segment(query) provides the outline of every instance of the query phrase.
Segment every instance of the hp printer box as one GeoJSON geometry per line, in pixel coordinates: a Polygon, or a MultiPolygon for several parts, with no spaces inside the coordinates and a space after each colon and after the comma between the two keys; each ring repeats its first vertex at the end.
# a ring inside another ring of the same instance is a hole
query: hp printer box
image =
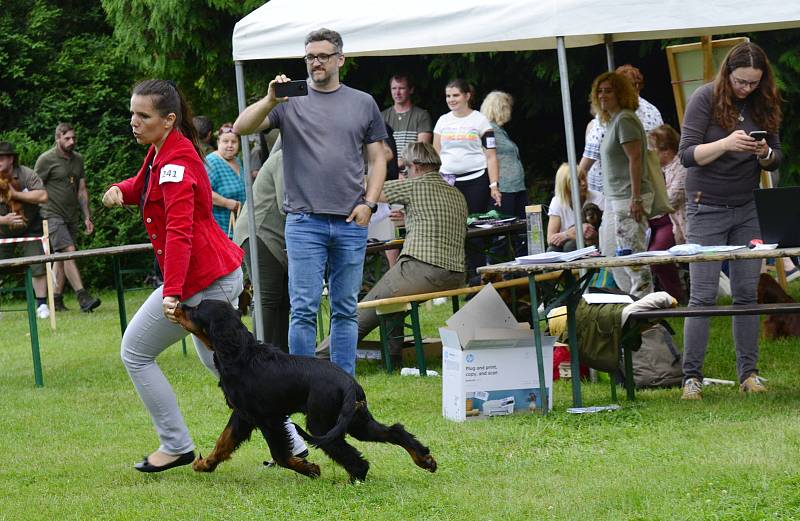
{"type": "Polygon", "coordinates": [[[443,345],[442,376],[443,380],[442,403],[443,416],[454,421],[531,412],[542,407],[543,399],[547,400],[548,408],[552,408],[553,337],[542,336],[542,345],[545,379],[545,397],[540,395],[534,333],[527,324],[517,323],[511,312],[491,285],[487,286],[447,321],[447,327],[439,329],[443,345]]]}

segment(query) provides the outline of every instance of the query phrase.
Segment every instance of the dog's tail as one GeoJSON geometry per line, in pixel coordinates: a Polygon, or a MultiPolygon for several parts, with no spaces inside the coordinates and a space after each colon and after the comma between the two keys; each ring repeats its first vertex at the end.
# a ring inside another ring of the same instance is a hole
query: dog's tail
{"type": "Polygon", "coordinates": [[[358,406],[356,399],[357,396],[355,384],[348,387],[342,399],[342,404],[336,424],[325,434],[321,436],[317,436],[310,434],[296,424],[295,425],[297,431],[305,441],[319,447],[327,445],[333,441],[342,438],[351,422],[358,406]]]}

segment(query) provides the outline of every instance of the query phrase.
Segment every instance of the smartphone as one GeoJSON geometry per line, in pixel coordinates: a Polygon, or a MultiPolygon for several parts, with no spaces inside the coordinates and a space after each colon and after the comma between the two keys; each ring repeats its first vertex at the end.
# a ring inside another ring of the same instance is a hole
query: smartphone
{"type": "Polygon", "coordinates": [[[765,140],[767,136],[767,132],[762,130],[756,130],[754,131],[749,132],[749,136],[753,138],[757,141],[765,140]]]}
{"type": "Polygon", "coordinates": [[[301,96],[305,96],[308,95],[308,85],[306,80],[295,80],[290,82],[278,83],[274,83],[275,95],[277,98],[301,96]]]}

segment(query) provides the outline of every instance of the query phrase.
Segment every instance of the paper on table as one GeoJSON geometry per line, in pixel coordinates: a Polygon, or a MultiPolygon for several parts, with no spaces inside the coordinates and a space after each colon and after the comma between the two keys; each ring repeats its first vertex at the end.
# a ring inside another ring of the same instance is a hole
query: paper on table
{"type": "Polygon", "coordinates": [[[675,255],[692,255],[704,253],[714,253],[727,252],[746,248],[746,245],[716,245],[702,246],[698,244],[687,243],[674,246],[669,249],[669,252],[675,255]]]}
{"type": "Polygon", "coordinates": [[[716,252],[725,252],[737,250],[746,248],[746,245],[720,245],[718,246],[701,246],[700,251],[701,253],[716,252]]]}
{"type": "Polygon", "coordinates": [[[630,258],[643,257],[652,257],[667,256],[674,255],[670,251],[666,250],[654,250],[652,251],[646,251],[634,253],[626,256],[630,258]]]}
{"type": "Polygon", "coordinates": [[[587,304],[601,304],[614,303],[629,304],[633,303],[633,299],[629,295],[605,293],[584,293],[582,296],[584,300],[587,304]]]}
{"type": "Polygon", "coordinates": [[[758,244],[751,249],[755,250],[772,250],[777,249],[778,245],[777,243],[772,243],[774,244],[758,244]]]}
{"type": "Polygon", "coordinates": [[[517,257],[516,261],[521,264],[532,264],[558,262],[567,262],[572,261],[593,253],[597,251],[597,249],[594,245],[569,252],[546,252],[525,256],[517,257]]]}

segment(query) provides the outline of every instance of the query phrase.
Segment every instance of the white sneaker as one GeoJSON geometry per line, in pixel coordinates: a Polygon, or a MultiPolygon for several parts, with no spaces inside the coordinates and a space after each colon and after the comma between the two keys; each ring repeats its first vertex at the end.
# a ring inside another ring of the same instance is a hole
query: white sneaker
{"type": "MultiPolygon", "coordinates": [[[[289,435],[291,442],[291,451],[293,456],[301,458],[305,458],[310,454],[303,438],[298,434],[294,424],[287,416],[284,422],[284,426],[288,435],[289,435]]],[[[269,467],[274,467],[277,465],[273,460],[263,461],[264,466],[269,467]]]]}
{"type": "Polygon", "coordinates": [[[40,304],[36,310],[36,314],[39,319],[46,319],[50,317],[50,313],[49,308],[46,304],[40,304]]]}
{"type": "Polygon", "coordinates": [[[718,286],[718,296],[730,297],[732,296],[731,289],[730,281],[728,277],[724,272],[720,272],[720,276],[718,286]]]}
{"type": "Polygon", "coordinates": [[[304,457],[308,455],[307,445],[302,437],[298,434],[293,422],[287,417],[284,422],[284,425],[291,439],[292,445],[291,453],[295,456],[304,457]]]}

